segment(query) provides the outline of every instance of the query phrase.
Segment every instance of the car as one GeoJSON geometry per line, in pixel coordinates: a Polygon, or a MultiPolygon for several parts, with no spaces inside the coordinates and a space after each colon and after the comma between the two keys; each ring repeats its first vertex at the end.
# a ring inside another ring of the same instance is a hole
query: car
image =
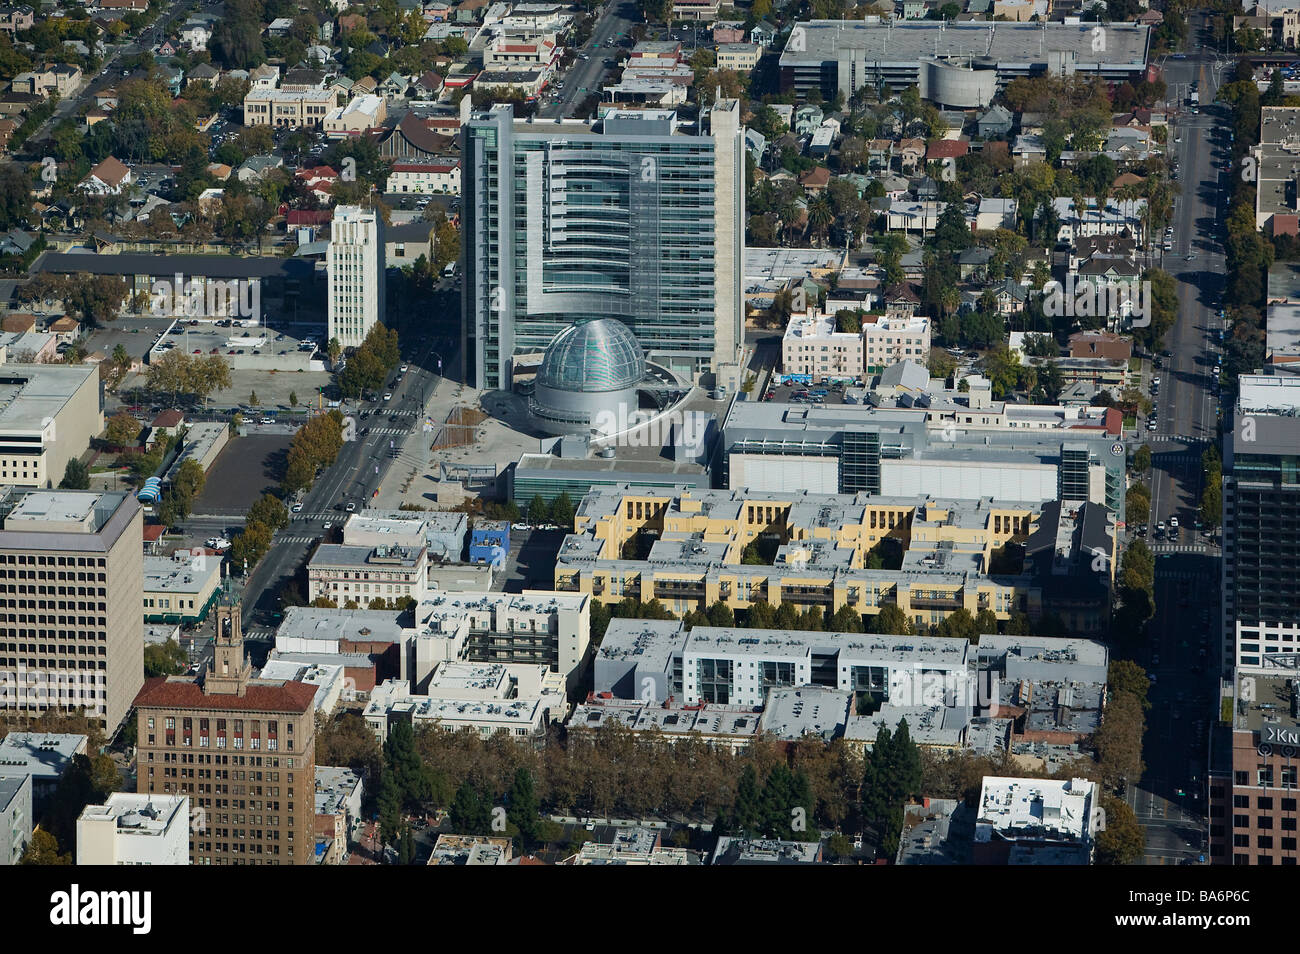
{"type": "Polygon", "coordinates": [[[264,426],[267,425],[271,425],[275,423],[274,419],[267,417],[261,418],[259,423],[264,426]]]}
{"type": "Polygon", "coordinates": [[[1152,378],[1152,383],[1151,381],[1153,387],[1159,387],[1162,379],[1158,376],[1152,378]]]}
{"type": "Polygon", "coordinates": [[[551,523],[539,525],[537,529],[545,531],[552,531],[560,529],[559,526],[551,523]]]}
{"type": "Polygon", "coordinates": [[[1157,422],[1153,419],[1148,420],[1146,427],[1149,430],[1157,430],[1158,426],[1157,422]]]}
{"type": "Polygon", "coordinates": [[[346,506],[345,510],[349,513],[354,513],[356,510],[356,506],[355,502],[349,502],[346,506]]]}
{"type": "Polygon", "coordinates": [[[1179,526],[1178,516],[1171,516],[1169,519],[1169,527],[1172,529],[1177,529],[1179,526]]]}
{"type": "Polygon", "coordinates": [[[512,525],[512,529],[517,531],[524,532],[530,531],[533,529],[531,525],[527,523],[516,523],[512,525]]]}
{"type": "Polygon", "coordinates": [[[303,508],[303,504],[300,502],[294,504],[291,509],[291,513],[298,513],[302,512],[303,508]]]}
{"type": "Polygon", "coordinates": [[[391,400],[393,394],[389,393],[385,393],[383,396],[383,401],[387,402],[391,400]]]}
{"type": "Polygon", "coordinates": [[[405,374],[408,370],[408,365],[403,364],[400,368],[400,373],[405,374]]]}
{"type": "Polygon", "coordinates": [[[328,531],[332,529],[332,522],[327,521],[323,524],[322,528],[324,531],[328,531]]]}
{"type": "Polygon", "coordinates": [[[1184,256],[1184,260],[1189,262],[1195,260],[1195,254],[1189,254],[1184,256]]]}

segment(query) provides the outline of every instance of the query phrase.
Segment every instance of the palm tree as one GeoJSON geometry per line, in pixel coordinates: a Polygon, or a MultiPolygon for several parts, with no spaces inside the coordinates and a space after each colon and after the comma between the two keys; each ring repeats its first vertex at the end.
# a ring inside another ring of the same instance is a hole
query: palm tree
{"type": "Polygon", "coordinates": [[[815,237],[824,238],[834,218],[827,196],[823,193],[815,197],[808,205],[808,224],[815,237]]]}
{"type": "Polygon", "coordinates": [[[951,315],[957,311],[961,304],[961,295],[956,287],[949,285],[942,289],[939,296],[939,303],[944,317],[951,315]]]}

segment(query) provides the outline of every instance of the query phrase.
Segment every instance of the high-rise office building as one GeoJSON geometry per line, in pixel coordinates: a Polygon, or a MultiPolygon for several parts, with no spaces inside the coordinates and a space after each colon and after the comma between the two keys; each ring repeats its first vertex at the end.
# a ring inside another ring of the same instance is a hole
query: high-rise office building
{"type": "Polygon", "coordinates": [[[1237,674],[1231,695],[1223,695],[1223,704],[1232,706],[1230,719],[1211,728],[1208,782],[1209,834],[1209,861],[1217,865],[1296,865],[1300,860],[1298,844],[1300,817],[1300,682],[1293,673],[1257,676],[1237,674]]]}
{"type": "Polygon", "coordinates": [[[1231,427],[1224,439],[1222,542],[1224,669],[1256,673],[1294,671],[1300,659],[1300,378],[1286,376],[1242,375],[1239,379],[1239,395],[1231,427]]]}
{"type": "Polygon", "coordinates": [[[743,264],[745,213],[745,150],[738,101],[723,98],[708,112],[699,128],[681,121],[672,110],[611,110],[598,121],[517,121],[509,105],[467,117],[462,126],[462,254],[465,355],[472,384],[490,388],[509,388],[512,356],[541,353],[558,333],[578,319],[613,318],[627,324],[650,359],[689,379],[735,361],[743,330],[743,264]]]}
{"type": "Polygon", "coordinates": [[[214,660],[203,678],[163,677],[147,680],[135,700],[138,716],[138,793],[188,795],[192,809],[189,850],[192,864],[245,864],[302,865],[314,863],[315,783],[314,685],[299,682],[254,680],[244,650],[238,604],[218,606],[214,660]]]}
{"type": "Polygon", "coordinates": [[[141,596],[143,585],[142,520],[140,507],[132,493],[37,490],[25,492],[9,490],[0,504],[0,711],[31,718],[49,710],[84,709],[88,717],[100,720],[110,732],[121,722],[143,680],[143,643],[141,596]]]}
{"type": "Polygon", "coordinates": [[[344,204],[336,209],[332,222],[327,262],[328,280],[328,338],[336,338],[343,348],[359,346],[371,328],[385,318],[385,251],[383,218],[377,210],[344,204]]]}

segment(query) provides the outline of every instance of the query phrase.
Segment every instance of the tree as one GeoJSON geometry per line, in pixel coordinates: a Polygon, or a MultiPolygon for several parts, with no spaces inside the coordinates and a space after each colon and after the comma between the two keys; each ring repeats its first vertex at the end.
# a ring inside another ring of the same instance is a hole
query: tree
{"type": "Polygon", "coordinates": [[[1111,694],[1127,693],[1137,699],[1144,710],[1149,709],[1148,693],[1150,685],[1150,680],[1146,672],[1136,663],[1130,660],[1112,660],[1109,666],[1108,679],[1108,687],[1111,694]]]}
{"type": "Polygon", "coordinates": [[[1134,469],[1138,474],[1143,474],[1150,470],[1152,462],[1152,453],[1149,445],[1144,444],[1135,452],[1133,464],[1134,469]]]}
{"type": "Polygon", "coordinates": [[[508,796],[508,820],[518,828],[525,847],[536,842],[541,820],[539,802],[536,793],[533,778],[529,770],[521,766],[516,770],[513,783],[508,796]]]}
{"type": "Polygon", "coordinates": [[[185,671],[188,665],[188,658],[185,652],[175,639],[169,639],[162,644],[151,643],[144,646],[144,674],[146,679],[161,676],[179,675],[185,671]]]}
{"type": "Polygon", "coordinates": [[[1096,837],[1096,862],[1102,865],[1132,865],[1137,863],[1145,853],[1145,832],[1139,823],[1131,807],[1126,800],[1109,795],[1102,795],[1100,799],[1105,825],[1096,837]]]}
{"type": "Polygon", "coordinates": [[[397,720],[391,727],[384,748],[385,763],[404,808],[411,811],[419,810],[430,797],[431,789],[428,772],[415,747],[414,733],[411,724],[405,720],[397,720]]]}
{"type": "Polygon", "coordinates": [[[60,489],[86,490],[90,488],[90,477],[88,469],[78,458],[69,459],[65,468],[65,473],[59,485],[60,489]]]}
{"type": "Polygon", "coordinates": [[[896,603],[886,603],[873,618],[871,632],[883,635],[913,635],[913,625],[910,619],[896,603]]]}
{"type": "Polygon", "coordinates": [[[464,833],[485,835],[491,833],[491,812],[490,805],[484,802],[470,781],[466,778],[456,792],[449,810],[449,819],[455,831],[464,833]]]}
{"type": "Polygon", "coordinates": [[[54,866],[72,865],[71,853],[60,853],[58,841],[53,834],[38,827],[33,833],[31,840],[26,847],[21,858],[20,865],[54,866]]]}
{"type": "Polygon", "coordinates": [[[385,845],[391,845],[399,838],[402,825],[401,804],[401,792],[393,777],[391,770],[385,764],[379,777],[377,803],[381,842],[385,845]]]}
{"type": "Polygon", "coordinates": [[[1134,483],[1127,491],[1125,497],[1125,503],[1127,522],[1131,524],[1141,526],[1148,522],[1150,514],[1150,492],[1146,485],[1141,483],[1134,483]]]}
{"type": "Polygon", "coordinates": [[[575,508],[567,492],[561,492],[552,503],[550,510],[550,522],[554,523],[567,530],[572,530],[575,516],[575,508]]]}
{"type": "Polygon", "coordinates": [[[124,410],[116,414],[109,420],[105,435],[107,443],[118,448],[134,444],[140,434],[141,428],[140,422],[124,410]]]}
{"type": "Polygon", "coordinates": [[[289,400],[291,407],[297,408],[298,404],[298,399],[297,395],[295,391],[291,391],[289,395],[289,400]]]}
{"type": "Polygon", "coordinates": [[[270,493],[265,493],[250,508],[247,515],[247,520],[260,523],[268,527],[273,531],[277,531],[287,526],[289,521],[288,511],[283,502],[277,497],[270,493]]]}
{"type": "Polygon", "coordinates": [[[409,865],[413,864],[416,856],[416,851],[415,844],[411,829],[409,825],[402,825],[402,832],[398,853],[398,865],[409,865]]]}
{"type": "Polygon", "coordinates": [[[537,525],[550,522],[551,516],[551,508],[540,494],[536,494],[532,499],[528,505],[527,511],[528,519],[532,524],[537,525]]]}

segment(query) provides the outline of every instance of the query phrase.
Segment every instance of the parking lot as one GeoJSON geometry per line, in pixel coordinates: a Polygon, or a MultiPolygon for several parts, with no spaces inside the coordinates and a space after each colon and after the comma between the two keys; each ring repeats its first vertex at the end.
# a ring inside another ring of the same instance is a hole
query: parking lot
{"type": "MultiPolygon", "coordinates": [[[[766,394],[759,396],[759,400],[766,400],[778,402],[807,403],[811,405],[834,405],[843,404],[846,386],[842,384],[821,383],[804,385],[803,384],[777,385],[769,388],[766,394]]],[[[855,385],[847,385],[851,388],[855,385]]]]}
{"type": "Polygon", "coordinates": [[[172,323],[171,317],[124,317],[89,332],[85,345],[88,352],[101,352],[110,358],[119,344],[123,346],[132,359],[141,361],[172,323]]]}
{"type": "Polygon", "coordinates": [[[301,342],[287,333],[270,330],[262,326],[241,326],[233,320],[205,321],[191,319],[177,321],[157,342],[149,356],[150,362],[157,360],[169,351],[176,350],[196,356],[221,354],[232,368],[251,365],[262,368],[269,361],[283,371],[308,370],[313,356],[319,357],[314,346],[319,343],[311,340],[301,342]]]}
{"type": "Polygon", "coordinates": [[[231,440],[223,450],[208,473],[203,492],[192,506],[195,514],[243,515],[254,500],[265,492],[278,486],[291,438],[286,434],[254,434],[231,440]]]}

